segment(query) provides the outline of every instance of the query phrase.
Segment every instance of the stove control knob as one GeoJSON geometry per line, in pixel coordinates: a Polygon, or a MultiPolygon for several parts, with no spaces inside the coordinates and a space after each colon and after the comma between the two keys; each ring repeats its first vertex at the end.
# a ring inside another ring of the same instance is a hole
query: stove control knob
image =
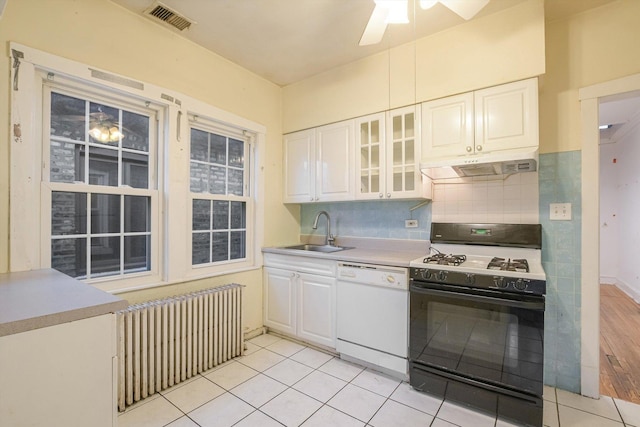
{"type": "Polygon", "coordinates": [[[430,275],[430,270],[426,269],[422,269],[421,272],[421,274],[422,278],[426,280],[429,279],[430,275]]]}
{"type": "Polygon", "coordinates": [[[466,284],[470,285],[474,284],[475,280],[475,275],[471,273],[466,273],[465,280],[466,284]]]}
{"type": "Polygon", "coordinates": [[[437,274],[437,279],[441,281],[442,281],[446,280],[448,271],[439,271],[437,274]]]}
{"type": "Polygon", "coordinates": [[[495,285],[499,288],[506,288],[508,285],[508,283],[506,282],[504,277],[502,277],[494,276],[493,280],[495,285]]]}
{"type": "Polygon", "coordinates": [[[517,279],[514,284],[515,289],[522,291],[526,290],[528,284],[528,280],[518,279],[517,279]]]}

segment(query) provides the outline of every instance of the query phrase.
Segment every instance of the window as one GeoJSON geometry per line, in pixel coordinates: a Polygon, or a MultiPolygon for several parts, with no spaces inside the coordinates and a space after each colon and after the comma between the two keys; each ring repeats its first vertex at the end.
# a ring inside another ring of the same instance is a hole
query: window
{"type": "Polygon", "coordinates": [[[217,265],[245,260],[247,256],[247,217],[251,209],[251,200],[248,196],[248,181],[249,149],[248,138],[238,132],[217,129],[197,128],[193,126],[190,129],[190,189],[192,196],[192,219],[191,223],[192,237],[192,266],[217,265]]]}
{"type": "Polygon", "coordinates": [[[127,105],[125,101],[102,100],[99,96],[52,87],[45,91],[49,101],[45,107],[44,122],[47,129],[44,158],[48,160],[51,217],[50,248],[51,267],[72,277],[89,280],[107,276],[120,276],[150,271],[152,267],[152,245],[157,237],[152,234],[152,205],[158,196],[155,180],[155,161],[156,133],[151,125],[155,111],[127,105]]]}
{"type": "Polygon", "coordinates": [[[12,67],[11,122],[19,132],[11,134],[10,208],[10,271],[20,271],[51,267],[108,292],[123,292],[258,268],[259,246],[263,225],[263,183],[256,179],[256,159],[265,143],[266,127],[198,100],[155,85],[102,71],[12,42],[11,50],[21,53],[18,67],[12,67]]]}

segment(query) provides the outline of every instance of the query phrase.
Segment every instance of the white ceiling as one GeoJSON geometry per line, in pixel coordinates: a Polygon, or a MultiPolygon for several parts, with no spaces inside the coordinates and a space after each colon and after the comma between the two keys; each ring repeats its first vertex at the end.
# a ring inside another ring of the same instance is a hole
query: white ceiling
{"type": "MultiPolygon", "coordinates": [[[[182,32],[172,29],[177,33],[279,85],[284,86],[330,69],[463,23],[463,19],[439,3],[429,10],[423,10],[411,0],[408,5],[410,24],[389,25],[381,44],[361,48],[358,43],[375,5],[373,0],[161,0],[162,4],[196,22],[191,28],[182,32]]],[[[555,19],[595,7],[614,0],[545,0],[546,19],[555,19]]],[[[473,19],[488,15],[521,3],[527,0],[492,0],[473,19]]],[[[110,0],[142,16],[155,0],[110,0]]]]}

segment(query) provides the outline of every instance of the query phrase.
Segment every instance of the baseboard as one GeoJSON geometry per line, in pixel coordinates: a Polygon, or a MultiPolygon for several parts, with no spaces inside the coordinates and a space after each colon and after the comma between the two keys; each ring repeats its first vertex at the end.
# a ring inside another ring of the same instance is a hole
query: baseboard
{"type": "Polygon", "coordinates": [[[640,292],[629,285],[623,281],[618,279],[615,284],[618,288],[624,292],[637,303],[640,304],[640,292]]]}
{"type": "Polygon", "coordinates": [[[605,284],[616,285],[618,281],[617,278],[608,276],[600,276],[600,284],[605,284]]]}

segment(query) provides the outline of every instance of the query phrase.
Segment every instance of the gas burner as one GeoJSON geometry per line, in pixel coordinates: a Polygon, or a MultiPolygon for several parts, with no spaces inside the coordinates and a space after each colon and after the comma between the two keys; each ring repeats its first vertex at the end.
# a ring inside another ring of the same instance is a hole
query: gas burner
{"type": "Polygon", "coordinates": [[[467,259],[465,255],[459,255],[445,254],[440,253],[424,258],[423,262],[429,264],[449,265],[453,266],[457,266],[463,263],[467,259]]]}
{"type": "Polygon", "coordinates": [[[493,257],[489,263],[486,269],[493,270],[509,271],[520,272],[524,272],[528,273],[530,271],[528,263],[526,259],[512,259],[505,260],[505,258],[493,257]]]}

